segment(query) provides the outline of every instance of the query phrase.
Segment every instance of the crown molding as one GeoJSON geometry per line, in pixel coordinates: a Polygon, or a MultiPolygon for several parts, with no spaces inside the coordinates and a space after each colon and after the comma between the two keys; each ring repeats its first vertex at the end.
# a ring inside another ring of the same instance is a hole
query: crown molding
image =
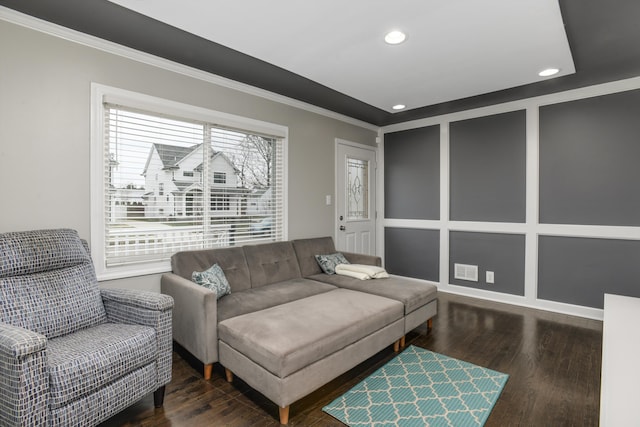
{"type": "Polygon", "coordinates": [[[190,67],[134,49],[74,30],[4,7],[0,5],[0,19],[7,22],[49,35],[148,65],[186,76],[219,86],[231,89],[320,115],[377,132],[380,128],[375,125],[301,101],[207,72],[190,67]]]}

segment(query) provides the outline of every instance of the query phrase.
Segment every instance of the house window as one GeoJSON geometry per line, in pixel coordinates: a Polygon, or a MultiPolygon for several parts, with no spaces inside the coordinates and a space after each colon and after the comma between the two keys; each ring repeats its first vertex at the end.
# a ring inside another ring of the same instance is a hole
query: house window
{"type": "Polygon", "coordinates": [[[226,173],[222,172],[214,172],[213,176],[214,176],[213,180],[214,184],[226,184],[226,173]]]}
{"type": "Polygon", "coordinates": [[[92,185],[92,251],[99,280],[170,271],[170,257],[178,251],[239,245],[258,242],[286,240],[285,214],[286,208],[285,186],[286,182],[285,159],[287,128],[94,84],[93,88],[92,185]],[[140,200],[138,209],[116,209],[125,188],[135,189],[135,197],[140,200]],[[256,235],[250,232],[255,223],[269,217],[271,226],[268,233],[256,235]],[[247,208],[256,205],[271,208],[267,211],[247,208]],[[215,188],[215,184],[225,184],[224,189],[215,188]]]}
{"type": "Polygon", "coordinates": [[[230,196],[214,192],[211,192],[211,201],[210,206],[212,211],[229,211],[231,206],[230,196]]]}

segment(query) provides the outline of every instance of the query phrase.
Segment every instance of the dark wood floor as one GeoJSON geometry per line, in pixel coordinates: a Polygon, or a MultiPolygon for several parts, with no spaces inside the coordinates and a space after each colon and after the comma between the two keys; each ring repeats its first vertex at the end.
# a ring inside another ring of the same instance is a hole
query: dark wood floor
{"type": "MultiPolygon", "coordinates": [[[[434,319],[432,332],[428,334],[422,326],[407,336],[407,345],[411,344],[508,374],[509,379],[485,426],[597,426],[599,419],[599,401],[602,334],[602,322],[447,294],[439,293],[439,314],[434,319]]],[[[215,364],[213,378],[209,381],[203,380],[200,364],[179,348],[175,348],[172,381],[168,386],[163,409],[154,409],[151,395],[104,423],[101,427],[122,426],[278,426],[278,407],[237,379],[231,384],[226,382],[222,368],[215,364]]],[[[356,384],[395,355],[390,347],[291,406],[290,426],[344,426],[324,412],[320,409],[356,384]]]]}

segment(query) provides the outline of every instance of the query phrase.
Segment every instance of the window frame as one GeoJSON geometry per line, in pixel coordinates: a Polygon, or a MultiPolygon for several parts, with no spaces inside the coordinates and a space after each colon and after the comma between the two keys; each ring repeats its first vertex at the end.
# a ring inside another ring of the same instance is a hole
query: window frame
{"type": "Polygon", "coordinates": [[[227,182],[227,177],[225,172],[218,172],[214,171],[213,174],[213,183],[216,184],[226,184],[227,182]]]}
{"type": "Polygon", "coordinates": [[[213,123],[219,126],[237,129],[248,132],[271,136],[281,140],[282,150],[282,239],[288,241],[288,127],[213,110],[105,85],[92,82],[91,89],[91,142],[90,146],[91,156],[91,240],[90,244],[98,281],[161,273],[171,271],[170,260],[147,262],[129,265],[106,266],[105,251],[105,226],[106,222],[105,207],[104,165],[106,153],[105,137],[104,102],[116,103],[154,113],[213,123]]]}

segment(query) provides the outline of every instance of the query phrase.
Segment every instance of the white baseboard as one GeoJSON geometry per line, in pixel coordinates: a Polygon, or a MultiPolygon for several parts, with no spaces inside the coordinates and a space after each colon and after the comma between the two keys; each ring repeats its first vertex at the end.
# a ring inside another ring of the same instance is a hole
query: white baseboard
{"type": "Polygon", "coordinates": [[[446,285],[441,283],[420,279],[391,275],[394,277],[400,277],[418,282],[431,284],[437,286],[439,292],[447,293],[501,303],[564,314],[602,321],[604,316],[604,311],[601,309],[538,299],[531,300],[521,296],[489,291],[450,284],[446,285]]]}

